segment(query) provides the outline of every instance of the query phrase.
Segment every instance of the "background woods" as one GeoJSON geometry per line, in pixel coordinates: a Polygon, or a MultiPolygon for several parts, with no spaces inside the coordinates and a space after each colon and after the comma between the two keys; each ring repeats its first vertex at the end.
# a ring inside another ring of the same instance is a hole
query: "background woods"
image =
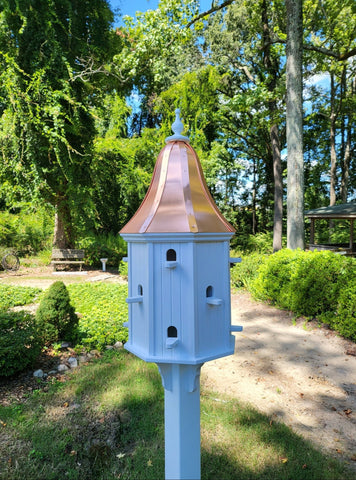
{"type": "MultiPolygon", "coordinates": [[[[48,233],[48,228],[54,228],[54,244],[60,248],[91,243],[90,238],[116,235],[138,207],[148,186],[157,154],[170,130],[174,108],[179,107],[193,146],[201,159],[209,187],[220,209],[237,228],[236,242],[241,242],[245,235],[273,231],[273,250],[280,250],[283,235],[287,230],[287,199],[299,191],[306,209],[355,199],[355,53],[355,4],[350,0],[341,0],[336,6],[330,1],[304,1],[299,27],[300,91],[304,97],[299,119],[300,134],[294,147],[288,135],[288,112],[296,110],[291,81],[286,79],[291,51],[289,42],[296,39],[287,13],[298,1],[241,0],[213,2],[209,11],[203,12],[197,0],[161,0],[157,9],[137,14],[136,18],[114,18],[112,6],[106,0],[76,1],[42,0],[0,1],[0,174],[1,244],[8,245],[13,241],[17,214],[36,214],[38,224],[27,227],[48,233]],[[287,176],[296,173],[291,163],[294,148],[299,152],[301,176],[291,183],[287,176]]],[[[298,207],[301,214],[298,229],[305,229],[302,208],[298,207]]],[[[34,250],[42,248],[29,242],[34,250]]]]}

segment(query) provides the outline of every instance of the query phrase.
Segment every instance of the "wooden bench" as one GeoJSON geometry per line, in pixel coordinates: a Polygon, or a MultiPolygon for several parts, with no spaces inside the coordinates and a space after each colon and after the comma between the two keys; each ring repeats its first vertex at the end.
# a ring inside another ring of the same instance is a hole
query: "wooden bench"
{"type": "Polygon", "coordinates": [[[79,265],[79,271],[81,271],[84,263],[83,259],[85,254],[84,250],[74,249],[52,249],[52,259],[51,263],[54,267],[54,271],[56,271],[56,265],[79,265]]]}

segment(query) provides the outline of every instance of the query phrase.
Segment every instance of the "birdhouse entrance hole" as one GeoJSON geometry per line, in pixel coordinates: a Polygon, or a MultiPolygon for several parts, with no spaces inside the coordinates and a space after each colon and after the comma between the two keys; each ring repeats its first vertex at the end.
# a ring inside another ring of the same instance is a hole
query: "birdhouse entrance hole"
{"type": "Polygon", "coordinates": [[[206,290],[206,297],[213,297],[213,288],[212,286],[208,286],[206,290]]]}
{"type": "Polygon", "coordinates": [[[173,326],[169,326],[167,330],[167,334],[168,338],[177,338],[178,334],[177,336],[177,328],[173,326]]]}
{"type": "Polygon", "coordinates": [[[169,261],[176,261],[177,257],[176,259],[176,251],[173,249],[169,249],[166,254],[166,260],[169,261]]]}

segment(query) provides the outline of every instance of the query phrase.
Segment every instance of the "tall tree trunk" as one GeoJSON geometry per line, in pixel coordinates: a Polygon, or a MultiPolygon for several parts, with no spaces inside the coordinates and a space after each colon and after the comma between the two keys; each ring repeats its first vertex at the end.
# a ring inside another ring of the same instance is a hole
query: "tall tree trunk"
{"type": "Polygon", "coordinates": [[[74,239],[70,209],[67,202],[63,197],[59,197],[56,204],[55,219],[54,231],[53,244],[53,248],[61,249],[72,248],[74,247],[74,239]]]}
{"type": "Polygon", "coordinates": [[[253,179],[252,200],[252,231],[253,235],[255,235],[257,231],[257,227],[256,208],[256,191],[257,189],[256,185],[257,181],[256,176],[256,172],[257,168],[256,164],[256,160],[254,158],[253,163],[253,179]]]}
{"type": "MultiPolygon", "coordinates": [[[[354,114],[353,110],[347,105],[346,115],[343,116],[343,119],[348,120],[343,122],[343,127],[342,136],[344,145],[343,152],[342,172],[341,185],[341,189],[340,193],[343,204],[347,202],[350,170],[350,165],[352,153],[352,138],[354,114]]],[[[351,90],[350,94],[351,98],[354,98],[356,91],[356,78],[353,78],[351,85],[351,90]]],[[[345,81],[345,86],[344,91],[346,96],[346,78],[345,81]]]]}
{"type": "Polygon", "coordinates": [[[303,148],[303,121],[302,78],[303,33],[302,28],[303,21],[302,14],[302,0],[286,0],[287,20],[287,63],[286,67],[287,89],[286,115],[287,131],[287,149],[288,153],[287,162],[287,246],[291,249],[304,248],[304,171],[303,148]]]}
{"type": "Polygon", "coordinates": [[[336,133],[336,122],[335,99],[335,91],[334,76],[331,72],[330,79],[331,77],[330,92],[330,150],[330,206],[336,205],[336,194],[337,172],[337,164],[336,145],[335,141],[336,133]]]}
{"type": "Polygon", "coordinates": [[[348,191],[349,177],[349,170],[351,158],[351,134],[352,136],[351,127],[351,123],[350,120],[346,128],[346,141],[344,154],[342,171],[341,190],[340,195],[341,193],[341,198],[343,203],[347,202],[348,191]]]}
{"type": "Polygon", "coordinates": [[[283,215],[283,184],[281,160],[280,144],[279,137],[278,126],[275,124],[271,126],[270,132],[273,155],[274,186],[274,205],[273,250],[274,253],[282,248],[282,237],[283,215]]]}
{"type": "MultiPolygon", "coordinates": [[[[282,247],[283,206],[283,185],[279,133],[278,126],[275,120],[278,109],[277,104],[275,100],[270,100],[268,103],[270,119],[272,123],[270,127],[270,135],[273,163],[274,202],[273,242],[273,251],[279,251],[282,247]]],[[[263,56],[265,68],[267,69],[270,78],[266,85],[270,93],[274,93],[277,85],[277,77],[279,69],[278,62],[275,58],[272,58],[270,44],[271,46],[271,38],[269,26],[267,4],[266,0],[263,0],[262,5],[263,36],[264,42],[263,56]]]]}

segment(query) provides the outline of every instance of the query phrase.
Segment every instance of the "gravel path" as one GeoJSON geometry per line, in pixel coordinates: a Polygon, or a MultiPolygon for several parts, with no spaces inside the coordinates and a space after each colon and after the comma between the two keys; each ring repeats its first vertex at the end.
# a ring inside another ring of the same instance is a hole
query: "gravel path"
{"type": "Polygon", "coordinates": [[[309,439],[326,452],[347,461],[356,472],[356,345],[339,337],[327,328],[319,328],[315,322],[305,324],[304,320],[294,321],[289,313],[252,300],[247,293],[240,292],[232,296],[232,323],[244,327],[243,332],[235,334],[236,339],[235,354],[204,364],[202,371],[202,384],[213,390],[231,395],[254,406],[274,419],[282,421],[304,437],[309,439]]]}

